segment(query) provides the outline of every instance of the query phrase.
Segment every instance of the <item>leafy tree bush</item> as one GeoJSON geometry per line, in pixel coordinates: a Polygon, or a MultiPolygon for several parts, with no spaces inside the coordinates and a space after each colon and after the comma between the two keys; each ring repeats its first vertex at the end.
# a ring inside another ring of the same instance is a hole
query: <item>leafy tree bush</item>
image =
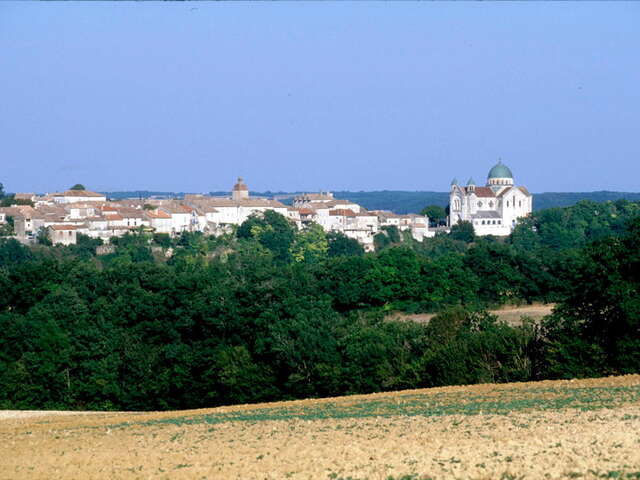
{"type": "Polygon", "coordinates": [[[466,221],[461,221],[451,227],[449,236],[450,235],[452,239],[468,243],[472,243],[475,239],[475,231],[473,226],[470,222],[466,221]]]}
{"type": "Polygon", "coordinates": [[[37,242],[39,245],[52,246],[52,242],[49,236],[49,232],[47,228],[45,227],[40,227],[38,230],[36,237],[37,242]]]}
{"type": "Polygon", "coordinates": [[[14,218],[11,216],[7,216],[4,223],[0,225],[0,237],[5,237],[14,235],[14,218]]]}
{"type": "Polygon", "coordinates": [[[239,227],[237,231],[237,237],[241,239],[248,239],[253,238],[258,240],[260,244],[274,253],[275,258],[281,261],[287,262],[291,260],[291,249],[295,236],[295,227],[282,215],[272,210],[268,210],[260,214],[255,214],[251,216],[244,222],[239,227]]]}
{"type": "Polygon", "coordinates": [[[611,238],[599,241],[588,247],[580,258],[567,296],[557,308],[555,314],[545,324],[545,335],[548,340],[547,351],[549,360],[547,375],[557,377],[590,376],[600,373],[615,374],[631,373],[640,371],[640,276],[640,217],[629,223],[626,234],[619,238],[611,238]]]}
{"type": "Polygon", "coordinates": [[[425,207],[420,211],[420,215],[426,215],[429,219],[430,225],[436,226],[441,224],[446,221],[447,214],[445,210],[442,206],[436,205],[429,205],[425,207]]]}
{"type": "Polygon", "coordinates": [[[80,236],[76,246],[26,247],[12,239],[0,239],[0,408],[128,409],[133,410],[193,408],[226,404],[478,382],[494,382],[638,372],[640,237],[640,219],[628,224],[638,205],[623,203],[581,206],[530,218],[507,239],[477,239],[471,244],[447,235],[419,242],[406,240],[375,253],[364,254],[344,238],[316,230],[296,231],[282,215],[250,217],[235,234],[214,238],[187,231],[172,243],[175,254],[169,261],[151,256],[154,237],[141,232],[114,239],[115,253],[97,257],[92,253],[98,241],[80,236]],[[481,310],[497,303],[558,300],[556,312],[539,327],[529,324],[517,327],[503,324],[481,310]],[[427,324],[392,321],[385,315],[391,310],[440,312],[427,324]],[[564,229],[584,226],[579,239],[568,242],[564,229]],[[595,220],[589,216],[595,212],[605,212],[595,220]]]}
{"type": "Polygon", "coordinates": [[[331,232],[327,234],[328,249],[327,253],[329,257],[350,256],[360,256],[364,255],[364,248],[357,240],[348,237],[341,232],[331,232]]]}

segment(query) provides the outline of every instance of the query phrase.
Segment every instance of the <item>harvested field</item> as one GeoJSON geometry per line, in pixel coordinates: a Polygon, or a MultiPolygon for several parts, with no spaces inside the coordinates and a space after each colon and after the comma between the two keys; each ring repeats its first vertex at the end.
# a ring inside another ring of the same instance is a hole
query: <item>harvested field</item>
{"type": "MultiPolygon", "coordinates": [[[[504,322],[513,326],[520,325],[522,322],[523,316],[537,322],[546,316],[552,313],[555,304],[531,304],[533,305],[515,306],[505,306],[499,309],[489,310],[488,312],[497,316],[499,320],[504,322]]],[[[397,312],[388,314],[386,318],[407,321],[413,321],[419,323],[427,323],[436,315],[435,313],[413,314],[408,314],[397,312]]]]}
{"type": "Polygon", "coordinates": [[[65,414],[4,416],[0,421],[0,479],[154,478],[163,479],[400,479],[445,478],[474,479],[640,478],[640,375],[599,379],[440,388],[314,400],[307,400],[178,412],[65,414]]]}

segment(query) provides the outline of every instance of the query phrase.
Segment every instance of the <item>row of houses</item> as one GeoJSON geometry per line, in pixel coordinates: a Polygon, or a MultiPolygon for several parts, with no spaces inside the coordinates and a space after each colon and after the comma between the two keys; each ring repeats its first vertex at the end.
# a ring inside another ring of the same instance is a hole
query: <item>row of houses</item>
{"type": "Polygon", "coordinates": [[[410,231],[412,236],[418,240],[435,235],[428,227],[428,218],[418,215],[399,215],[386,211],[368,211],[359,205],[350,201],[337,199],[329,192],[296,196],[291,207],[275,200],[250,196],[248,186],[239,178],[229,197],[215,197],[206,195],[186,194],[182,200],[168,199],[133,199],[110,201],[102,194],[85,190],[73,190],[41,196],[33,194],[16,194],[16,200],[28,200],[31,205],[14,205],[10,207],[0,208],[0,224],[12,217],[16,237],[23,242],[32,242],[40,232],[45,232],[54,244],[75,244],[79,233],[108,242],[110,238],[121,236],[133,230],[141,230],[177,235],[186,231],[217,235],[229,231],[234,225],[238,225],[254,214],[272,210],[288,218],[301,229],[313,222],[319,224],[326,232],[341,232],[363,244],[367,250],[373,250],[373,238],[384,226],[394,226],[403,231],[410,231]]]}

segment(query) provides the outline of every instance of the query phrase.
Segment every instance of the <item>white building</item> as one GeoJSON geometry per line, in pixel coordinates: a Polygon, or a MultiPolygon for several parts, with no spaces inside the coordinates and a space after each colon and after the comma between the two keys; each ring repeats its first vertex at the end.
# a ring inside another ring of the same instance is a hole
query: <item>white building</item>
{"type": "Polygon", "coordinates": [[[203,222],[207,231],[220,233],[227,230],[230,225],[240,225],[253,214],[272,210],[286,217],[291,217],[286,206],[280,202],[273,200],[262,198],[250,197],[247,185],[239,178],[233,188],[231,197],[213,197],[202,195],[185,195],[185,203],[203,214],[203,222]]]}
{"type": "Polygon", "coordinates": [[[489,171],[486,186],[482,187],[477,187],[471,178],[463,188],[454,178],[451,185],[449,211],[449,226],[453,226],[462,221],[469,221],[473,226],[477,235],[489,235],[504,236],[509,235],[517,223],[518,219],[529,215],[532,211],[532,196],[525,187],[515,186],[512,172],[507,166],[499,162],[489,171]]]}
{"type": "Polygon", "coordinates": [[[49,238],[53,244],[58,244],[67,245],[76,244],[77,238],[76,226],[72,225],[64,224],[55,224],[49,226],[48,229],[49,238]]]}
{"type": "Polygon", "coordinates": [[[106,202],[106,196],[102,194],[86,190],[67,190],[67,191],[56,193],[50,195],[55,203],[66,203],[89,202],[106,202]]]}

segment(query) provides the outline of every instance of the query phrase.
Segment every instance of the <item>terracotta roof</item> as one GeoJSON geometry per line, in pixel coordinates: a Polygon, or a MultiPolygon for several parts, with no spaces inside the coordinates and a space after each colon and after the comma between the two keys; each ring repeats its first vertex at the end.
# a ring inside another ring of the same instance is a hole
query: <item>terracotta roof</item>
{"type": "Polygon", "coordinates": [[[329,211],[329,215],[336,216],[355,217],[357,215],[352,210],[348,209],[334,209],[336,210],[331,210],[329,211]]]}
{"type": "Polygon", "coordinates": [[[235,200],[228,198],[224,198],[208,197],[210,198],[198,202],[198,206],[203,207],[217,207],[221,208],[226,207],[237,207],[241,206],[246,207],[254,207],[277,208],[287,209],[285,205],[278,201],[265,199],[253,198],[235,200]]]}
{"type": "Polygon", "coordinates": [[[188,207],[184,205],[178,204],[174,204],[172,205],[164,205],[161,207],[164,212],[171,214],[189,214],[194,210],[190,207],[188,207]]]}
{"type": "Polygon", "coordinates": [[[51,195],[54,197],[105,197],[105,195],[98,193],[86,190],[65,190],[67,191],[54,193],[51,195]]]}
{"type": "Polygon", "coordinates": [[[119,214],[106,214],[105,217],[106,220],[111,221],[118,221],[123,220],[123,217],[119,214]]]}
{"type": "Polygon", "coordinates": [[[389,211],[379,210],[374,210],[376,211],[372,211],[369,213],[373,213],[380,218],[384,220],[393,219],[397,219],[401,218],[401,216],[395,213],[389,211]]]}
{"type": "Polygon", "coordinates": [[[75,225],[74,225],[54,224],[56,225],[50,225],[49,228],[59,231],[73,230],[77,229],[76,225],[75,225]]]}
{"type": "Polygon", "coordinates": [[[141,210],[133,208],[129,208],[126,207],[118,209],[118,213],[124,218],[144,218],[144,212],[141,210]]]}
{"type": "Polygon", "coordinates": [[[326,193],[307,193],[299,195],[293,198],[296,201],[316,201],[329,200],[333,200],[333,194],[328,192],[326,193]]]}
{"type": "Polygon", "coordinates": [[[298,210],[301,216],[302,215],[314,215],[316,212],[314,210],[307,208],[300,208],[298,210]]]}
{"type": "Polygon", "coordinates": [[[156,210],[158,211],[147,211],[146,214],[149,218],[155,218],[170,219],[171,215],[161,210],[156,210]]]}
{"type": "Polygon", "coordinates": [[[197,210],[198,210],[203,213],[219,213],[219,210],[212,206],[202,205],[204,206],[199,206],[197,210]]]}
{"type": "Polygon", "coordinates": [[[233,190],[234,191],[248,191],[248,188],[246,184],[244,184],[242,177],[239,177],[236,184],[234,185],[233,190]]]}
{"type": "Polygon", "coordinates": [[[37,196],[33,193],[16,193],[13,197],[17,200],[30,200],[34,197],[37,196]]]}
{"type": "MultiPolygon", "coordinates": [[[[495,193],[493,191],[490,187],[475,187],[475,192],[474,192],[477,197],[495,197],[495,193]]],[[[467,187],[466,189],[467,193],[471,193],[467,187]]]]}
{"type": "Polygon", "coordinates": [[[523,186],[517,187],[519,189],[526,195],[529,196],[531,195],[527,188],[523,186]]]}

